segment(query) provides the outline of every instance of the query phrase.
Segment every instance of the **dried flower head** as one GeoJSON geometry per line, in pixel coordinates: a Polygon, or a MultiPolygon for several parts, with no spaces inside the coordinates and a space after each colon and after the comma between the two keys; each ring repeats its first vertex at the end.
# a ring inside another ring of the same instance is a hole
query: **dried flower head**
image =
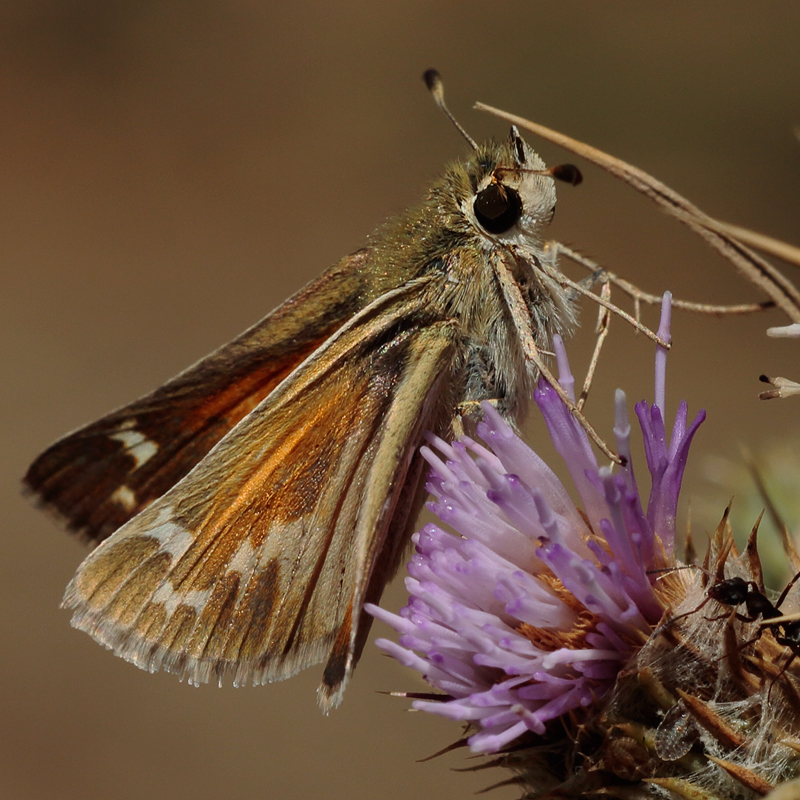
{"type": "MultiPolygon", "coordinates": [[[[437,694],[412,694],[414,707],[469,724],[467,743],[474,753],[499,754],[495,762],[512,768],[531,798],[556,791],[559,798],[598,793],[614,796],[736,797],[764,791],[793,774],[795,750],[783,743],[775,754],[776,735],[788,742],[795,735],[789,724],[800,709],[787,659],[794,652],[789,622],[761,630],[757,621],[771,612],[782,613],[764,594],[754,535],[744,557],[737,556],[724,518],[703,568],[680,570],[674,555],[677,502],[690,444],[705,414],[701,411],[689,425],[686,404],[681,403],[668,440],[664,424],[665,351],[657,352],[655,404],[636,405],[652,485],[646,508],[642,506],[630,454],[630,434],[623,393],[617,392],[615,434],[619,451],[628,461],[617,473],[597,464],[586,435],[551,387],[542,382],[534,397],[581,502],[579,509],[552,470],[515,435],[489,403],[477,432],[485,446],[465,436],[451,445],[433,436],[424,452],[432,467],[428,488],[437,499],[429,506],[456,534],[431,523],[414,537],[416,552],[409,565],[409,604],[397,615],[371,605],[368,610],[400,633],[399,643],[381,638],[377,643],[383,650],[421,673],[437,694]],[[783,707],[790,692],[798,706],[788,717],[769,706],[769,695],[783,707]],[[768,604],[757,609],[746,603],[757,596],[768,604]],[[735,588],[724,581],[736,576],[735,588]]],[[[556,342],[562,385],[571,393],[572,382],[562,344],[556,342]]],[[[669,337],[669,297],[665,298],[659,337],[669,337]]]]}

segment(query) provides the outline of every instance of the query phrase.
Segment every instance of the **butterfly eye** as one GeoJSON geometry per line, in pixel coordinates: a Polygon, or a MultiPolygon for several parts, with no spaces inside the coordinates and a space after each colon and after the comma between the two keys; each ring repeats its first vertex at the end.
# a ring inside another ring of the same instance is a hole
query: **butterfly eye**
{"type": "Polygon", "coordinates": [[[496,183],[492,183],[477,194],[473,204],[473,209],[478,222],[488,233],[499,234],[508,231],[518,222],[522,213],[522,203],[518,193],[513,189],[496,183]]]}

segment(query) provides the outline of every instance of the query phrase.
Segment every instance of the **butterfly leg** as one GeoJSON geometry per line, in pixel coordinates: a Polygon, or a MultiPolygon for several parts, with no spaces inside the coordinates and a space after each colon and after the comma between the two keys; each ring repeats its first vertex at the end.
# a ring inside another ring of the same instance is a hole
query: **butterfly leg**
{"type": "MultiPolygon", "coordinates": [[[[491,258],[492,267],[511,314],[516,324],[524,357],[532,373],[541,375],[550,385],[570,411],[572,415],[605,456],[615,463],[619,464],[624,463],[620,456],[613,452],[594,429],[576,405],[574,401],[551,372],[544,360],[536,339],[536,335],[530,324],[529,313],[518,284],[514,280],[510,268],[502,256],[496,255],[491,258]]],[[[557,279],[553,273],[547,272],[549,277],[557,279]]],[[[545,262],[541,261],[540,266],[545,270],[545,262]]],[[[578,285],[570,281],[570,285],[578,285]]]]}
{"type": "MultiPolygon", "coordinates": [[[[661,302],[661,296],[645,292],[637,286],[598,264],[593,260],[557,241],[548,241],[545,246],[546,250],[554,259],[561,256],[590,271],[590,275],[578,282],[576,291],[583,294],[594,285],[606,281],[618,287],[634,301],[634,317],[638,322],[641,303],[657,305],[661,302]]],[[[674,308],[710,315],[737,314],[748,314],[767,310],[775,305],[772,301],[728,305],[700,303],[673,298],[672,303],[674,308]]]]}

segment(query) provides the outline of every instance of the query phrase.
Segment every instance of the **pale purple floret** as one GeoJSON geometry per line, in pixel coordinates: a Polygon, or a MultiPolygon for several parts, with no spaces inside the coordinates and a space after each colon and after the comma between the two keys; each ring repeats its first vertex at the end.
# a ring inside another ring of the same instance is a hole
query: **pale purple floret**
{"type": "MultiPolygon", "coordinates": [[[[496,752],[527,731],[543,734],[549,721],[597,701],[612,685],[621,668],[660,619],[663,610],[653,591],[654,571],[672,564],[678,494],[690,443],[705,414],[701,412],[687,429],[686,404],[681,404],[668,445],[663,422],[665,359],[661,354],[656,359],[656,406],[636,405],[652,486],[646,514],[642,509],[630,458],[629,429],[624,394],[617,391],[615,429],[618,450],[628,461],[617,473],[598,465],[587,436],[551,386],[541,381],[534,395],[556,449],[564,459],[585,515],[585,520],[555,474],[511,429],[489,402],[483,404],[484,418],[476,430],[486,447],[467,437],[449,444],[434,435],[422,452],[432,466],[427,488],[436,498],[429,506],[456,534],[429,523],[412,538],[417,549],[408,566],[409,604],[396,615],[372,605],[367,610],[400,633],[398,644],[385,638],[376,642],[384,651],[423,674],[427,682],[445,694],[440,701],[416,700],[413,707],[474,724],[478,731],[468,740],[473,752],[496,752]]],[[[555,342],[562,384],[571,393],[572,382],[562,342],[555,342]]],[[[661,339],[669,338],[669,295],[662,305],[661,339]]]]}

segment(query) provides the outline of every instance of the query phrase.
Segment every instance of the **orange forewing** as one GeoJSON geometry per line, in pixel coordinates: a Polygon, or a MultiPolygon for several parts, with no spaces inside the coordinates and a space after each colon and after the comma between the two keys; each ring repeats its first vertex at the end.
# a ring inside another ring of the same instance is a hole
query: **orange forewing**
{"type": "Polygon", "coordinates": [[[331,268],[242,335],[205,358],[152,393],[57,441],[32,464],[23,480],[27,491],[45,508],[62,520],[66,527],[94,544],[103,540],[183,478],[223,436],[260,403],[274,388],[367,302],[357,275],[366,251],[359,251],[331,268]],[[143,464],[130,447],[140,441],[150,456],[143,464]]]}

